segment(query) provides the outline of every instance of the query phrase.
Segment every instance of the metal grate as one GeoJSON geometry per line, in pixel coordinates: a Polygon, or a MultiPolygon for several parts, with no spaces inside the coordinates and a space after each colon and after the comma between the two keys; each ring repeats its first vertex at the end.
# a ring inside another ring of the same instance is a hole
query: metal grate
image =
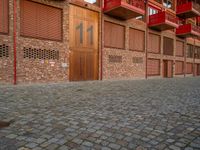
{"type": "Polygon", "coordinates": [[[1,45],[0,46],[0,58],[6,57],[5,58],[9,57],[9,47],[7,45],[3,44],[1,45]]]}
{"type": "Polygon", "coordinates": [[[141,57],[133,57],[132,61],[134,62],[132,63],[143,63],[143,58],[141,57]]]}
{"type": "Polygon", "coordinates": [[[59,60],[59,51],[55,50],[40,49],[32,48],[28,48],[24,47],[24,58],[32,59],[36,59],[51,60],[59,60]]]}
{"type": "Polygon", "coordinates": [[[110,55],[109,56],[109,62],[114,63],[122,63],[122,56],[110,55]]]}

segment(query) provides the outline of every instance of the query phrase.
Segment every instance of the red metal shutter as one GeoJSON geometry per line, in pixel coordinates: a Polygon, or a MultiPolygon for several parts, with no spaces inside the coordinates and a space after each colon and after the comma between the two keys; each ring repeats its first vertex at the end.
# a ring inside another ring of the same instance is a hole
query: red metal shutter
{"type": "Polygon", "coordinates": [[[144,43],[145,39],[144,35],[145,35],[144,31],[133,29],[130,28],[129,33],[129,49],[132,50],[140,51],[144,51],[144,43]]]}
{"type": "Polygon", "coordinates": [[[180,41],[176,41],[176,56],[184,56],[184,42],[180,41]]]}
{"type": "Polygon", "coordinates": [[[184,72],[184,62],[182,61],[176,61],[175,66],[175,74],[178,75],[182,75],[184,72]]]}
{"type": "Polygon", "coordinates": [[[9,13],[8,15],[9,11],[8,12],[9,9],[8,0],[0,0],[0,33],[8,33],[8,21],[9,23],[8,19],[9,13]]]}
{"type": "Polygon", "coordinates": [[[161,39],[159,35],[153,34],[150,33],[149,36],[148,48],[148,52],[155,53],[160,53],[160,46],[161,40],[159,39],[161,39]]]}
{"type": "Polygon", "coordinates": [[[155,76],[160,75],[160,60],[158,59],[148,59],[147,62],[147,75],[150,76],[155,76]]]}
{"type": "Polygon", "coordinates": [[[186,68],[186,73],[188,74],[192,74],[193,72],[193,67],[192,63],[187,63],[186,68]]]}
{"type": "Polygon", "coordinates": [[[110,47],[124,49],[125,47],[125,27],[120,25],[105,21],[104,28],[104,35],[105,45],[106,47],[110,47]]]}
{"type": "Polygon", "coordinates": [[[53,40],[62,40],[62,10],[58,8],[56,8],[49,6],[37,3],[30,1],[25,0],[21,0],[21,35],[31,37],[48,39],[53,40]]]}

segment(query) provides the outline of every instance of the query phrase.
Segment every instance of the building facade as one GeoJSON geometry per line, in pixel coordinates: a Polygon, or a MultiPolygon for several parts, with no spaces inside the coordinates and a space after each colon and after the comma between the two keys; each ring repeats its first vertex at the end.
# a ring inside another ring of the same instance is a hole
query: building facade
{"type": "Polygon", "coordinates": [[[200,3],[198,0],[106,0],[102,1],[94,0],[0,0],[0,84],[38,83],[72,81],[120,79],[164,78],[194,76],[200,75],[200,3]]]}

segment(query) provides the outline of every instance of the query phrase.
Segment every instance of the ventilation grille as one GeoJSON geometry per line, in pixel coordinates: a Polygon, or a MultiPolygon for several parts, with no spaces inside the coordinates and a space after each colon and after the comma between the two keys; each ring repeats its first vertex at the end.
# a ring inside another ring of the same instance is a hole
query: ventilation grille
{"type": "Polygon", "coordinates": [[[0,46],[0,58],[6,57],[5,58],[9,57],[9,49],[7,45],[3,44],[1,45],[0,46]]]}
{"type": "Polygon", "coordinates": [[[109,62],[114,63],[122,63],[122,56],[110,55],[109,56],[109,62]]]}
{"type": "Polygon", "coordinates": [[[33,59],[37,59],[52,60],[59,60],[59,51],[55,50],[38,49],[28,48],[24,47],[24,58],[33,59]]]}
{"type": "Polygon", "coordinates": [[[141,57],[133,57],[133,63],[143,63],[143,58],[141,57]]]}

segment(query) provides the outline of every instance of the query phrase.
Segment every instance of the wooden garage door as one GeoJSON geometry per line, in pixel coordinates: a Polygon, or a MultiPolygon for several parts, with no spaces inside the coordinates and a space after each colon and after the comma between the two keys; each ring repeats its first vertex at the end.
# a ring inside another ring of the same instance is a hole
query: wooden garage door
{"type": "Polygon", "coordinates": [[[158,59],[148,59],[147,62],[147,75],[150,76],[159,76],[160,74],[160,60],[158,59]]]}
{"type": "Polygon", "coordinates": [[[176,75],[180,75],[184,74],[184,62],[182,61],[176,61],[175,64],[175,73],[176,75]]]}
{"type": "Polygon", "coordinates": [[[193,72],[193,64],[191,63],[187,63],[186,66],[186,73],[188,74],[192,74],[193,72]]]}
{"type": "Polygon", "coordinates": [[[9,17],[8,12],[8,8],[9,8],[8,4],[8,0],[0,0],[0,33],[8,33],[8,17],[9,19],[8,15],[9,17]]]}
{"type": "Polygon", "coordinates": [[[70,79],[71,81],[92,80],[97,80],[98,78],[98,13],[93,11],[88,10],[83,8],[72,5],[70,7],[70,79]]]}

